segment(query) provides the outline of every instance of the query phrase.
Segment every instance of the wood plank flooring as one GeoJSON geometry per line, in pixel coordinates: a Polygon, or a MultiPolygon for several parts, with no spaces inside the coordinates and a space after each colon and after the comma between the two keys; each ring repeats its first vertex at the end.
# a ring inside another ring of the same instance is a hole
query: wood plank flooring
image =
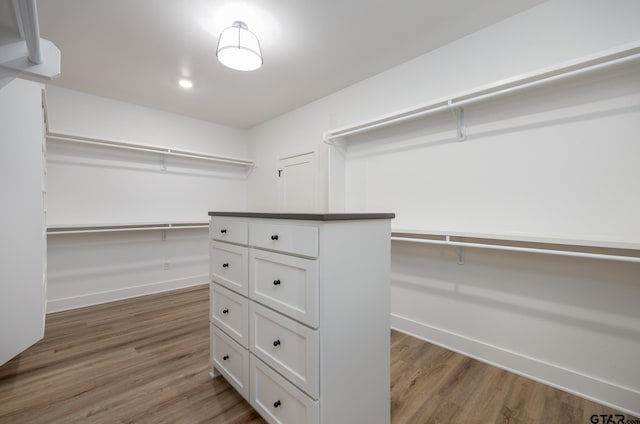
{"type": "MultiPolygon", "coordinates": [[[[83,423],[265,423],[222,377],[211,381],[209,374],[208,286],[196,287],[52,314],[47,317],[45,338],[0,368],[0,423],[56,424],[83,423]]],[[[615,411],[397,332],[391,332],[392,423],[589,423],[590,414],[615,414],[615,411]]]]}

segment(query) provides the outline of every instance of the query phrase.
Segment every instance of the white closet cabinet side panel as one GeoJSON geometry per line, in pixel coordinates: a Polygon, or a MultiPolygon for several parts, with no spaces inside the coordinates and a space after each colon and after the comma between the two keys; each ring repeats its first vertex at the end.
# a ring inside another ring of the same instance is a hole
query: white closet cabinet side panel
{"type": "Polygon", "coordinates": [[[0,156],[0,191],[2,198],[0,217],[4,225],[3,235],[0,242],[0,366],[42,338],[44,334],[45,279],[43,279],[45,250],[43,240],[46,235],[43,216],[43,163],[42,84],[16,79],[0,88],[0,132],[2,152],[0,156]]]}
{"type": "Polygon", "coordinates": [[[359,221],[339,221],[322,224],[320,236],[320,311],[320,415],[323,423],[390,423],[390,409],[390,290],[390,220],[363,220],[359,221]],[[389,399],[389,401],[372,401],[372,399],[389,399]]]}

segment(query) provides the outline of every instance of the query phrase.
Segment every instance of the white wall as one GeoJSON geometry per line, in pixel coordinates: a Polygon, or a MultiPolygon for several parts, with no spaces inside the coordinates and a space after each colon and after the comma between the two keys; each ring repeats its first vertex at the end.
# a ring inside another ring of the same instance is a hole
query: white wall
{"type": "MultiPolygon", "coordinates": [[[[212,163],[189,160],[166,159],[166,171],[162,171],[162,158],[157,155],[110,149],[101,149],[49,141],[48,148],[48,225],[170,221],[203,221],[207,219],[207,210],[219,208],[244,208],[246,203],[246,170],[224,167],[212,163]]],[[[59,133],[187,150],[215,155],[244,158],[246,154],[246,131],[139,106],[52,86],[47,86],[47,100],[50,132],[59,133]]]]}
{"type": "Polygon", "coordinates": [[[47,103],[49,107],[50,131],[57,132],[67,132],[92,137],[109,139],[168,147],[173,147],[213,154],[238,157],[242,158],[246,155],[245,130],[234,128],[154,109],[67,89],[52,85],[47,85],[47,103]]]}
{"type": "Polygon", "coordinates": [[[636,159],[640,154],[640,144],[635,141],[640,125],[640,60],[634,65],[608,71],[466,107],[467,141],[456,141],[454,120],[449,114],[359,136],[351,145],[346,168],[346,204],[348,210],[377,210],[390,208],[398,213],[393,228],[513,235],[640,245],[640,226],[637,221],[640,197],[631,195],[632,184],[640,175],[636,159]]]}
{"type": "Polygon", "coordinates": [[[327,150],[321,141],[322,132],[328,128],[330,123],[328,112],[323,106],[325,102],[321,100],[301,109],[299,109],[255,127],[248,132],[248,156],[255,159],[259,158],[259,165],[250,175],[248,183],[248,209],[263,211],[278,211],[278,177],[279,159],[313,151],[318,154],[318,181],[317,188],[320,198],[318,202],[318,210],[327,209],[327,150]]]}
{"type": "MultiPolygon", "coordinates": [[[[435,118],[367,135],[366,148],[361,136],[353,140],[356,144],[344,167],[330,160],[331,174],[318,177],[340,191],[324,193],[325,209],[396,211],[395,228],[550,236],[634,244],[640,243],[640,200],[637,194],[640,115],[638,64],[467,108],[468,141],[457,143],[452,117],[435,118]]],[[[640,414],[640,371],[636,365],[640,352],[640,266],[632,264],[467,250],[466,266],[457,266],[451,249],[392,243],[392,321],[396,328],[628,411],[640,414]]],[[[281,151],[318,149],[326,167],[329,156],[321,141],[323,131],[416,105],[640,40],[640,3],[629,0],[609,1],[552,0],[353,86],[249,130],[249,156],[263,165],[249,177],[249,209],[276,209],[277,194],[276,158],[281,151]]]]}
{"type": "MultiPolygon", "coordinates": [[[[246,209],[246,168],[222,165],[211,162],[177,158],[163,158],[155,154],[72,144],[49,139],[47,147],[48,226],[68,226],[134,223],[207,222],[209,210],[246,209]]],[[[207,231],[202,230],[170,230],[163,241],[161,231],[88,235],[58,235],[49,237],[49,311],[64,309],[201,283],[208,281],[207,231]]],[[[50,132],[172,148],[223,156],[244,158],[246,154],[246,131],[52,86],[47,86],[47,103],[50,132]]]]}
{"type": "Polygon", "coordinates": [[[206,230],[168,230],[164,242],[160,231],[154,231],[48,236],[48,312],[70,309],[100,303],[205,283],[208,281],[208,240],[206,230]]]}

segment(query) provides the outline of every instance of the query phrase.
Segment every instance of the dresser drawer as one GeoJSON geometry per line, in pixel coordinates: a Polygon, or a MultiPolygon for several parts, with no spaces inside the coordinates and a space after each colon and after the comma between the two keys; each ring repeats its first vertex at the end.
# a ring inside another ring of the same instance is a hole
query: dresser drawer
{"type": "Polygon", "coordinates": [[[318,399],[319,389],[319,339],[318,332],[311,329],[252,301],[250,301],[250,350],[257,356],[305,392],[314,399],[318,399]]]}
{"type": "Polygon", "coordinates": [[[210,269],[212,281],[219,283],[227,288],[248,297],[248,248],[220,242],[211,241],[211,252],[210,269]]]}
{"type": "Polygon", "coordinates": [[[237,294],[215,283],[210,283],[210,308],[211,320],[213,323],[245,348],[248,348],[249,335],[248,332],[249,312],[248,299],[237,294]]]}
{"type": "Polygon", "coordinates": [[[294,225],[251,222],[249,228],[249,242],[251,246],[309,257],[318,257],[318,228],[314,226],[294,225]]]}
{"type": "Polygon", "coordinates": [[[222,330],[211,324],[210,326],[211,348],[211,357],[213,365],[227,380],[245,399],[249,400],[249,352],[225,334],[222,330]]]}
{"type": "Polygon", "coordinates": [[[319,403],[311,399],[253,355],[250,355],[250,377],[251,381],[250,396],[250,403],[269,424],[317,424],[319,420],[319,403]]]}
{"type": "Polygon", "coordinates": [[[248,223],[244,221],[239,221],[216,218],[212,218],[209,229],[209,234],[211,239],[246,245],[248,242],[248,223]]]}
{"type": "Polygon", "coordinates": [[[318,309],[319,269],[317,260],[307,259],[256,249],[250,249],[250,255],[249,296],[255,300],[312,327],[317,328],[319,322],[318,309]]]}

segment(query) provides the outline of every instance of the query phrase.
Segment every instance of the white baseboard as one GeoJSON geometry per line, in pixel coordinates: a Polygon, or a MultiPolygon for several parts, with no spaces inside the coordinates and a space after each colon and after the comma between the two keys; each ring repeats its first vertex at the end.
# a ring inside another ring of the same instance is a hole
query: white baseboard
{"type": "Polygon", "coordinates": [[[400,316],[395,314],[391,314],[391,323],[393,329],[462,354],[542,383],[610,407],[631,415],[640,416],[640,392],[609,382],[549,363],[476,340],[400,316]]]}
{"type": "Polygon", "coordinates": [[[47,313],[57,312],[124,299],[151,294],[209,283],[209,276],[205,274],[181,278],[174,280],[160,281],[142,285],[79,295],[71,297],[47,300],[47,313]]]}

